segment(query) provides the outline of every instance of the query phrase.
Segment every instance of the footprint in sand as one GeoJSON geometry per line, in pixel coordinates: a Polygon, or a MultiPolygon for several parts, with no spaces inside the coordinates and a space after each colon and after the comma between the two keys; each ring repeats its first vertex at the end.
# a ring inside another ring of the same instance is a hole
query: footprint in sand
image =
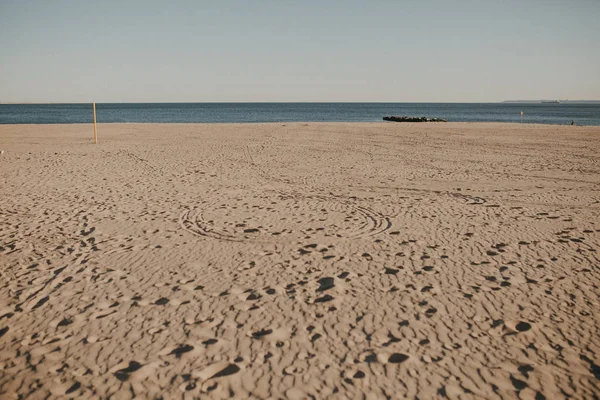
{"type": "Polygon", "coordinates": [[[194,346],[185,344],[186,345],[180,345],[171,351],[168,355],[174,355],[178,358],[180,358],[182,354],[192,351],[194,348],[194,346]]]}
{"type": "Polygon", "coordinates": [[[332,296],[327,294],[328,295],[325,295],[316,299],[315,299],[314,303],[321,303],[328,302],[334,300],[334,296],[333,298],[332,296]]]}
{"type": "Polygon", "coordinates": [[[143,365],[136,361],[130,361],[128,367],[119,370],[114,373],[115,377],[121,381],[125,381],[129,379],[131,373],[132,373],[136,371],[142,367],[142,366],[143,365]]]}
{"type": "Polygon", "coordinates": [[[262,329],[259,331],[253,332],[251,336],[256,339],[258,339],[270,334],[274,332],[273,331],[272,329],[262,329]]]}
{"type": "Polygon", "coordinates": [[[317,292],[322,292],[330,289],[334,287],[335,286],[334,282],[334,278],[330,277],[323,277],[318,280],[319,288],[317,288],[317,292]]]}
{"type": "Polygon", "coordinates": [[[155,301],[154,305],[167,305],[165,304],[169,303],[169,299],[163,297],[155,301]]]}
{"type": "Polygon", "coordinates": [[[393,353],[393,354],[389,356],[388,361],[389,363],[398,364],[402,363],[409,359],[409,356],[405,354],[399,353],[393,353]]]}
{"type": "Polygon", "coordinates": [[[384,271],[383,272],[384,274],[393,275],[397,275],[400,270],[401,269],[391,268],[385,267],[384,271]]]}

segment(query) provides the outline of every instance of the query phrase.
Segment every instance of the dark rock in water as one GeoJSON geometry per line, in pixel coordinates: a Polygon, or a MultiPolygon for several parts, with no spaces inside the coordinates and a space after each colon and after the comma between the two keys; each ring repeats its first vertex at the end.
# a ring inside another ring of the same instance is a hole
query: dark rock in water
{"type": "Polygon", "coordinates": [[[387,116],[382,118],[384,121],[403,122],[448,122],[446,121],[448,120],[439,118],[419,117],[397,116],[387,116]]]}

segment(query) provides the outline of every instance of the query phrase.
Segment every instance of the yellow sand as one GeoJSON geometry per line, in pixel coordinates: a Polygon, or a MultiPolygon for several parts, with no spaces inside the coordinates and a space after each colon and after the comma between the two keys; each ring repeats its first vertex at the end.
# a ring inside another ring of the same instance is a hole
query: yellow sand
{"type": "Polygon", "coordinates": [[[63,397],[92,398],[197,398],[406,398],[592,398],[599,396],[600,360],[600,259],[600,128],[506,124],[287,123],[283,124],[168,125],[120,124],[98,126],[99,145],[92,145],[92,125],[0,125],[0,310],[0,399],[63,397]]]}

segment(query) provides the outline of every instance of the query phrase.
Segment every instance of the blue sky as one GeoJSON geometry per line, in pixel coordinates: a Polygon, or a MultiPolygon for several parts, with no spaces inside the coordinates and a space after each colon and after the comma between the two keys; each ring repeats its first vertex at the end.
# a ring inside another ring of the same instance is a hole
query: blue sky
{"type": "Polygon", "coordinates": [[[600,0],[494,0],[426,0],[410,2],[382,0],[222,1],[61,0],[0,0],[0,102],[122,102],[323,101],[393,101],[422,102],[500,101],[510,99],[600,99],[600,0]]]}

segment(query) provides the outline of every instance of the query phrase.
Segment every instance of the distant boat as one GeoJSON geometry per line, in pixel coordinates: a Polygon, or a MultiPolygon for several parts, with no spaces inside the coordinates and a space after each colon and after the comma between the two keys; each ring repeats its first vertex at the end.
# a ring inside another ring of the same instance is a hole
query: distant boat
{"type": "Polygon", "coordinates": [[[545,103],[552,104],[557,104],[561,102],[558,100],[542,100],[541,103],[547,104],[545,103]]]}

